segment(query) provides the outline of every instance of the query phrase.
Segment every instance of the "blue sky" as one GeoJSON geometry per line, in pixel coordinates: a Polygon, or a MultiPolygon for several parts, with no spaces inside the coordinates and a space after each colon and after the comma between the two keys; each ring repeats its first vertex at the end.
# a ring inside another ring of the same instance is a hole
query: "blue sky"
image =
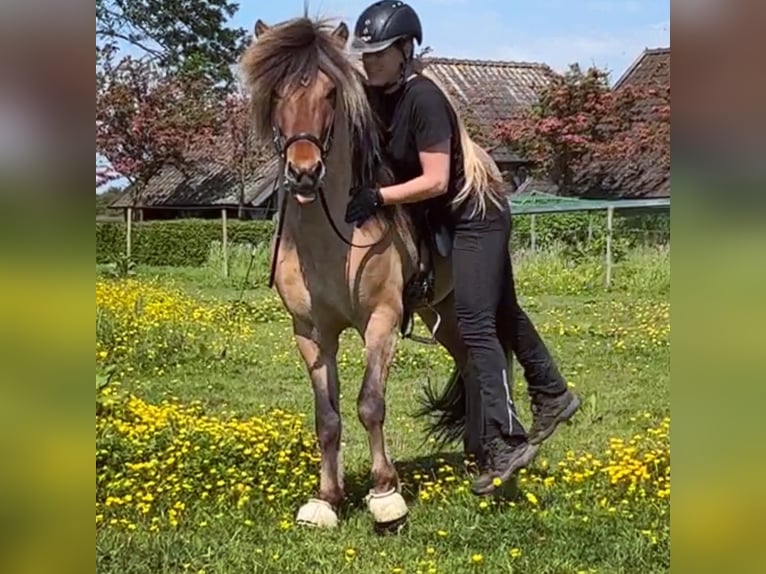
{"type": "MultiPolygon", "coordinates": [[[[546,63],[559,72],[565,70],[570,62],[578,62],[584,67],[595,65],[610,72],[612,82],[616,81],[645,48],[666,47],[670,45],[670,9],[669,0],[429,0],[409,0],[420,15],[424,29],[424,44],[432,47],[434,56],[458,58],[524,61],[546,63]]],[[[272,24],[303,14],[304,0],[239,0],[240,8],[229,24],[251,31],[258,17],[272,24]]],[[[344,19],[352,29],[357,17],[372,0],[310,0],[309,15],[344,19]]]]}
{"type": "MultiPolygon", "coordinates": [[[[562,72],[572,62],[578,62],[585,67],[594,64],[610,71],[614,82],[645,48],[666,47],[670,45],[670,4],[669,0],[428,0],[410,0],[410,4],[419,12],[424,28],[424,44],[432,47],[434,56],[461,58],[530,61],[545,63],[562,72]]],[[[240,7],[231,24],[251,30],[258,17],[271,24],[302,14],[304,0],[251,1],[240,0],[240,7]]],[[[358,15],[372,0],[312,0],[309,4],[309,14],[343,19],[352,27],[358,15]]]]}

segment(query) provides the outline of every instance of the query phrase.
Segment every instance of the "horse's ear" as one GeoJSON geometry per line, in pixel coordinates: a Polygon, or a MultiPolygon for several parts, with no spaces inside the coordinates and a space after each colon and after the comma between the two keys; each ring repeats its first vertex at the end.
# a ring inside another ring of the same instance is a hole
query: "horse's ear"
{"type": "Polygon", "coordinates": [[[333,36],[339,44],[344,48],[349,36],[349,30],[345,22],[341,22],[332,33],[333,36]]]}
{"type": "Polygon", "coordinates": [[[256,38],[257,38],[267,31],[271,28],[264,22],[260,19],[258,19],[254,26],[254,30],[256,38]]]}

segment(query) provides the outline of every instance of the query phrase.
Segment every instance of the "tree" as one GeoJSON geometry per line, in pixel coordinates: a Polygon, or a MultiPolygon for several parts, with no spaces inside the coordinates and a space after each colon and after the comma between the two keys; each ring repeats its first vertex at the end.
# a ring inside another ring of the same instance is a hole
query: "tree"
{"type": "Polygon", "coordinates": [[[105,184],[118,178],[119,180],[120,174],[111,168],[107,166],[96,166],[96,188],[100,187],[105,184]]]}
{"type": "Polygon", "coordinates": [[[127,57],[114,67],[108,57],[104,61],[103,73],[97,77],[96,106],[96,151],[108,160],[112,168],[134,184],[134,200],[138,199],[149,179],[168,163],[183,166],[194,143],[205,134],[213,131],[218,110],[217,94],[205,80],[184,75],[168,74],[151,62],[137,60],[127,57]]]}
{"type": "Polygon", "coordinates": [[[497,129],[497,137],[512,149],[536,163],[537,170],[549,175],[563,193],[574,192],[573,184],[578,170],[587,162],[600,162],[605,165],[615,161],[633,161],[642,154],[650,153],[657,157],[652,161],[669,162],[669,135],[670,123],[669,88],[646,88],[627,87],[616,90],[610,90],[607,73],[593,67],[583,73],[577,65],[572,65],[566,74],[555,76],[551,83],[543,88],[538,95],[538,102],[530,108],[516,113],[511,120],[500,124],[497,129]]]}
{"type": "Polygon", "coordinates": [[[275,154],[273,148],[258,141],[252,129],[249,97],[242,92],[234,91],[225,97],[218,111],[215,130],[198,139],[199,147],[210,160],[222,166],[237,178],[239,211],[237,216],[244,219],[245,191],[248,177],[275,154]]]}
{"type": "Polygon", "coordinates": [[[96,0],[96,38],[102,40],[102,47],[115,46],[122,41],[141,51],[145,57],[155,60],[155,64],[172,71],[182,73],[200,74],[214,81],[222,81],[228,85],[232,83],[233,77],[230,67],[236,61],[245,44],[247,33],[243,28],[233,29],[225,26],[226,22],[238,9],[238,4],[226,0],[96,0]]]}

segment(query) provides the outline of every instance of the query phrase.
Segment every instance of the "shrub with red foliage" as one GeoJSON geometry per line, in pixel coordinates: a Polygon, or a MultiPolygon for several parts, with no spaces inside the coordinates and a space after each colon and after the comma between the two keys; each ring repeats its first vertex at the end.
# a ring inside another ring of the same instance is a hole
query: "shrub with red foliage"
{"type": "Polygon", "coordinates": [[[536,163],[538,171],[547,174],[565,193],[572,190],[575,173],[587,162],[637,161],[642,157],[651,156],[653,162],[670,165],[670,86],[658,86],[650,88],[628,86],[615,90],[610,89],[607,73],[593,67],[584,72],[574,64],[567,73],[558,76],[538,94],[539,101],[533,107],[517,112],[512,119],[497,126],[496,135],[502,142],[521,155],[536,163]]]}

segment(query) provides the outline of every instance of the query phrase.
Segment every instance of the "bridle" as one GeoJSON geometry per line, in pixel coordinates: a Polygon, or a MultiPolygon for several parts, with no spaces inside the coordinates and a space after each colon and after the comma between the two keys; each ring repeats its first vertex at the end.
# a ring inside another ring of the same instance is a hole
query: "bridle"
{"type": "MultiPolygon", "coordinates": [[[[299,141],[307,141],[316,147],[320,152],[320,158],[323,164],[327,166],[327,158],[331,150],[334,137],[335,115],[330,125],[324,132],[321,139],[310,132],[299,132],[286,138],[284,133],[276,121],[272,120],[272,139],[279,161],[279,166],[275,183],[275,189],[278,193],[279,210],[278,221],[270,274],[269,287],[273,286],[278,251],[281,240],[287,202],[285,196],[285,191],[289,187],[286,180],[285,171],[287,163],[287,154],[290,146],[299,141]]],[[[386,238],[391,230],[390,224],[386,233],[378,240],[372,243],[360,245],[351,242],[345,238],[333,219],[326,201],[324,190],[324,185],[320,182],[316,190],[326,217],[331,227],[340,240],[350,247],[363,248],[368,248],[376,246],[386,238]]]]}
{"type": "Polygon", "coordinates": [[[272,139],[276,152],[280,158],[283,169],[287,159],[287,152],[289,147],[293,144],[299,141],[308,141],[320,150],[320,156],[323,162],[326,162],[326,158],[331,148],[334,134],[334,118],[330,128],[325,130],[322,140],[310,132],[299,132],[285,139],[284,133],[275,121],[272,126],[273,138],[272,139]]]}

